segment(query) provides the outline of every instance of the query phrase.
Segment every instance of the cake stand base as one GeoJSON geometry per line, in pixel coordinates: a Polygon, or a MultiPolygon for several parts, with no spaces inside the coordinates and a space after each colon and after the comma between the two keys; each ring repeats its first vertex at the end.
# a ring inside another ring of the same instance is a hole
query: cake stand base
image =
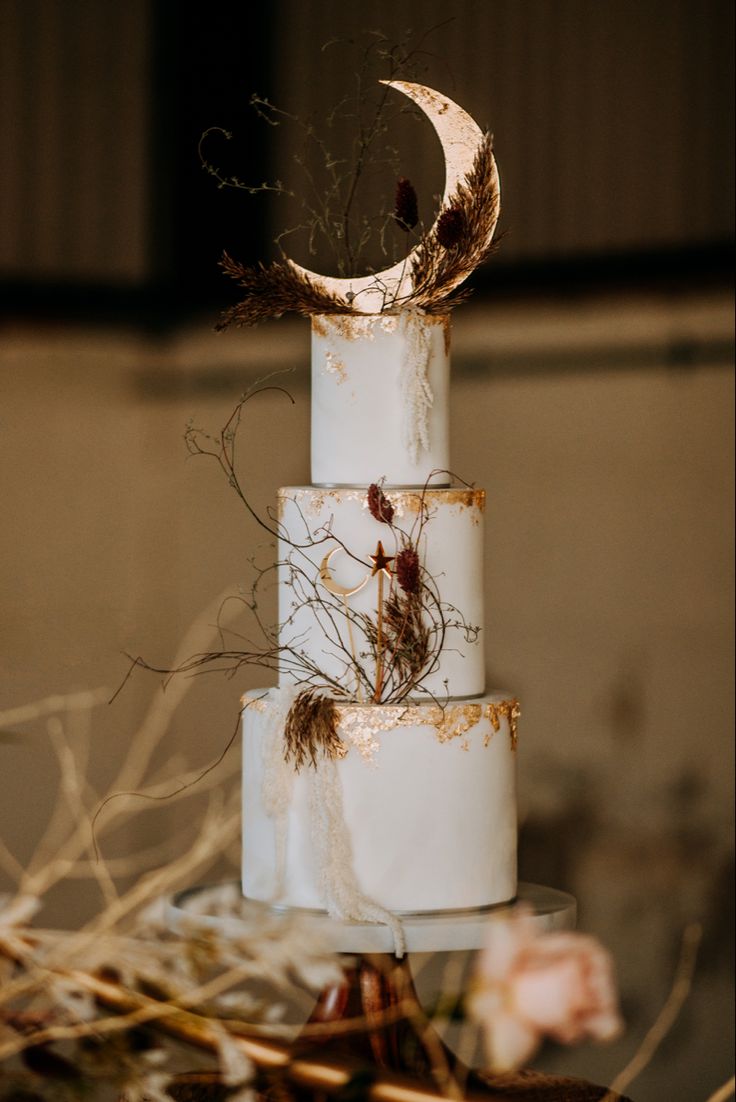
{"type": "Polygon", "coordinates": [[[368,1089],[376,1073],[405,1075],[418,1086],[384,1096],[411,1102],[428,1098],[418,1084],[431,1084],[441,1098],[496,1102],[626,1102],[620,1095],[610,1095],[606,1088],[585,1081],[522,1071],[500,1076],[466,1066],[444,1042],[428,1018],[416,992],[408,960],[382,955],[363,955],[346,973],[343,984],[324,990],[302,1034],[294,1042],[295,1056],[328,1058],[358,1068],[350,1084],[353,1091],[344,1097],[368,1099],[368,1089]],[[344,1033],[340,1030],[361,1019],[364,1023],[360,1032],[344,1033]],[[332,1031],[315,1037],[315,1027],[333,1025],[332,1031]]]}
{"type": "MultiPolygon", "coordinates": [[[[474,1070],[459,1060],[434,1029],[416,988],[409,957],[396,960],[390,929],[369,923],[336,921],[323,913],[275,907],[241,898],[239,883],[182,891],[167,903],[168,924],[174,929],[198,927],[236,934],[262,917],[283,916],[286,922],[298,913],[302,921],[316,924],[324,941],[333,951],[348,955],[342,981],[328,986],[318,996],[309,1018],[289,1045],[292,1060],[316,1060],[327,1069],[324,1092],[305,1091],[302,1098],[330,1097],[328,1069],[337,1066],[354,1069],[343,1097],[353,1099],[380,1098],[410,1100],[459,1097],[501,1102],[595,1102],[607,1096],[605,1088],[579,1080],[523,1072],[500,1077],[474,1070]],[[379,1078],[381,1086],[377,1094],[371,1087],[379,1078]]],[[[449,953],[481,949],[491,917],[510,911],[511,903],[501,906],[470,911],[401,916],[408,953],[449,953]]],[[[526,903],[541,930],[572,929],[576,923],[576,903],[569,894],[531,884],[520,884],[516,903],[526,903]]]]}

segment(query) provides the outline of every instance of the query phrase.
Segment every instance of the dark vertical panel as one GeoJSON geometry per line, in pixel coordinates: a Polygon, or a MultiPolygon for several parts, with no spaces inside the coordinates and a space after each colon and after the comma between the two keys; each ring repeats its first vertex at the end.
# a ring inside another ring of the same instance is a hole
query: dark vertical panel
{"type": "MultiPolygon", "coordinates": [[[[207,127],[221,126],[234,132],[234,141],[210,140],[207,154],[225,173],[255,184],[282,173],[303,139],[257,120],[247,103],[253,90],[318,122],[354,86],[355,58],[346,47],[322,48],[329,37],[355,38],[363,28],[380,29],[397,42],[410,25],[418,35],[440,25],[426,40],[426,80],[452,96],[495,133],[503,190],[502,227],[509,231],[497,260],[507,265],[724,245],[733,234],[733,0],[489,0],[375,0],[369,10],[333,0],[314,5],[288,0],[265,4],[216,0],[207,5],[185,5],[177,0],[130,0],[122,5],[95,0],[0,0],[0,147],[5,164],[0,175],[0,264],[4,280],[63,287],[138,289],[157,311],[163,304],[180,313],[205,302],[214,311],[238,295],[216,265],[223,249],[247,262],[274,256],[273,237],[302,217],[298,202],[222,189],[200,168],[196,146],[207,127]]],[[[422,216],[428,219],[441,164],[429,124],[403,115],[392,123],[391,139],[422,188],[422,216]]],[[[331,133],[337,151],[349,151],[350,124],[331,133]]],[[[392,178],[378,180],[380,203],[394,186],[392,178]]]]}
{"type": "Polygon", "coordinates": [[[21,254],[22,222],[20,211],[24,188],[23,167],[15,152],[22,140],[24,116],[22,62],[19,48],[21,15],[15,0],[0,0],[0,142],[2,146],[0,177],[0,274],[16,265],[21,254]]]}
{"type": "Polygon", "coordinates": [[[259,183],[268,176],[267,146],[248,101],[253,91],[269,94],[271,63],[271,5],[232,2],[186,5],[170,0],[158,0],[153,4],[152,111],[152,198],[149,240],[151,267],[158,286],[167,288],[172,308],[179,311],[201,300],[224,305],[231,291],[216,263],[224,249],[246,262],[263,255],[269,215],[267,198],[219,186],[200,166],[196,148],[204,131],[216,125],[234,133],[231,143],[215,136],[206,147],[226,175],[235,175],[247,182],[259,183]]]}
{"type": "Polygon", "coordinates": [[[38,144],[36,137],[38,125],[39,99],[35,45],[35,38],[39,5],[38,0],[15,3],[15,26],[20,64],[18,75],[20,93],[17,98],[21,124],[15,130],[17,143],[10,153],[15,159],[21,184],[18,196],[19,206],[15,211],[9,212],[9,219],[17,219],[18,255],[16,259],[17,270],[24,273],[35,269],[36,210],[38,205],[38,144]]]}

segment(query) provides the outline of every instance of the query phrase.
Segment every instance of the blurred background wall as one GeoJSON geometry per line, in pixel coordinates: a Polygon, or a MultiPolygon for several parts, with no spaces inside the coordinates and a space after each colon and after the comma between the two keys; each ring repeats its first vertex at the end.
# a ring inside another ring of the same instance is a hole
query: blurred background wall
{"type": "MultiPolygon", "coordinates": [[[[209,136],[206,154],[227,175],[300,185],[293,161],[306,148],[303,129],[269,126],[247,107],[252,92],[319,124],[353,84],[374,28],[398,43],[411,27],[417,77],[451,95],[494,133],[504,192],[504,238],[454,322],[453,467],[488,490],[487,621],[488,680],[519,693],[524,713],[520,759],[521,875],[576,894],[581,927],[604,938],[618,960],[629,1032],[612,1050],[543,1055],[542,1064],[608,1082],[630,1055],[667,995],[684,923],[702,921],[704,938],[695,985],[678,1025],[631,1095],[637,1099],[706,1098],[732,1068],[732,628],[733,316],[729,266],[733,241],[732,4],[718,0],[497,0],[359,5],[331,3],[212,4],[195,8],[151,0],[112,5],[96,0],[0,0],[0,313],[0,713],[76,689],[119,686],[132,653],[167,667],[189,625],[222,594],[250,590],[250,557],[268,562],[271,550],[212,463],[187,457],[182,438],[187,422],[218,432],[244,389],[273,370],[288,369],[295,405],[264,395],[245,420],[242,477],[262,512],[272,504],[276,485],[308,482],[308,325],[288,318],[253,331],[212,334],[218,311],[237,297],[216,269],[223,248],[245,262],[277,255],[271,240],[301,218],[297,199],[218,187],[196,155],[201,135],[215,125],[234,134],[209,136]]],[[[5,729],[0,744],[0,835],[26,861],[56,798],[56,769],[41,718],[5,729]]],[[[195,679],[154,764],[163,774],[215,759],[231,734],[240,693],[261,679],[248,670],[235,678],[195,679]]],[[[112,704],[95,710],[91,770],[94,785],[106,783],[159,687],[159,679],[139,672],[112,704]]],[[[443,180],[432,130],[416,116],[397,114],[391,136],[428,219],[443,180]]],[[[196,812],[177,805],[133,817],[117,841],[120,852],[162,836],[180,848],[196,812]]],[[[75,882],[54,893],[46,920],[73,924],[94,899],[75,882]]],[[[326,271],[331,259],[296,234],[284,244],[301,261],[326,271]]],[[[338,153],[352,141],[349,121],[329,131],[338,153]]],[[[374,184],[390,205],[395,175],[374,184]]],[[[215,874],[237,876],[235,851],[215,874]]],[[[377,76],[385,75],[374,47],[368,56],[377,76]]],[[[275,594],[265,592],[266,616],[275,616],[275,594]]]]}

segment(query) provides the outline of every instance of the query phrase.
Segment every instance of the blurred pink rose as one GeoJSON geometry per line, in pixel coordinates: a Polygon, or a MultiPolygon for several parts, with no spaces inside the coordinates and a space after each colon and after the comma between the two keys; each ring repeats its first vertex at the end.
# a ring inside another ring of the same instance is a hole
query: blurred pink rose
{"type": "Polygon", "coordinates": [[[480,955],[468,1002],[469,1015],[482,1026],[490,1068],[497,1071],[508,1071],[519,1067],[532,1056],[545,1036],[564,1044],[573,1044],[585,1039],[610,1040],[621,1030],[611,955],[592,937],[572,932],[538,932],[531,912],[519,907],[511,916],[490,921],[485,945],[480,955]]]}

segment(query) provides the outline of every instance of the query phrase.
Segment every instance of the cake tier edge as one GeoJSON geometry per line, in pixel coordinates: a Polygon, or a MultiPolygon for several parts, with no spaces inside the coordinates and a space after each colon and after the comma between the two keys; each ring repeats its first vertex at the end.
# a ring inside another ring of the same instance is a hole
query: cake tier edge
{"type": "Polygon", "coordinates": [[[284,720],[292,695],[279,690],[255,691],[243,698],[243,895],[258,901],[302,908],[335,911],[329,886],[344,880],[355,884],[363,897],[394,913],[417,913],[480,908],[506,902],[515,897],[517,832],[515,768],[518,703],[503,692],[446,704],[336,705],[337,730],[342,746],[339,757],[295,769],[293,761],[285,761],[284,720]]]}
{"type": "MultiPolygon", "coordinates": [[[[422,485],[437,471],[446,473],[450,465],[449,440],[450,316],[422,315],[412,310],[393,314],[369,315],[320,315],[312,318],[311,478],[317,484],[366,484],[382,475],[391,483],[422,485]],[[375,472],[377,437],[380,441],[381,471],[375,472]]],[[[431,480],[446,482],[441,473],[431,480]]]]}
{"type": "MultiPolygon", "coordinates": [[[[375,680],[375,657],[369,633],[376,620],[380,592],[387,598],[404,549],[411,544],[421,565],[420,593],[423,609],[422,620],[428,633],[421,662],[415,670],[417,689],[444,699],[480,695],[485,690],[484,603],[484,527],[485,493],[482,489],[460,488],[413,490],[385,488],[385,498],[392,511],[391,524],[375,518],[366,488],[283,487],[278,490],[279,562],[278,574],[279,642],[284,658],[281,685],[300,680],[300,670],[321,672],[321,682],[360,695],[359,677],[370,690],[375,680]],[[379,544],[389,559],[386,579],[376,577],[372,565],[379,544]]],[[[385,685],[384,701],[406,685],[385,685]]],[[[388,675],[405,679],[405,668],[388,675]]],[[[401,597],[400,576],[393,591],[401,597]]]]}

